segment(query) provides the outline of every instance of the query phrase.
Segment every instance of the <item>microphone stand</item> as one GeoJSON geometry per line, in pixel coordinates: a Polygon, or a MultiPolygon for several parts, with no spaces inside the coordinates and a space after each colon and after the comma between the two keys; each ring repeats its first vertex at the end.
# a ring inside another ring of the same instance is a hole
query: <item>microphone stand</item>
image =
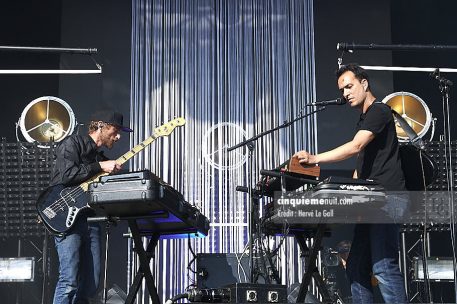
{"type": "Polygon", "coordinates": [[[249,223],[248,227],[249,243],[250,269],[250,282],[255,283],[253,267],[253,259],[254,255],[253,250],[253,244],[255,236],[258,231],[257,229],[259,214],[258,206],[254,203],[255,199],[255,196],[252,190],[252,179],[253,167],[252,158],[254,147],[254,141],[264,136],[274,132],[281,129],[285,128],[291,125],[297,121],[321,111],[322,111],[327,107],[323,106],[311,112],[303,115],[304,108],[301,110],[299,116],[290,121],[284,121],[284,123],[272,129],[265,131],[254,136],[231,147],[227,148],[227,153],[241,147],[247,146],[248,150],[248,178],[249,216],[249,223]]]}
{"type": "Polygon", "coordinates": [[[443,109],[444,129],[445,151],[445,160],[448,185],[447,183],[448,188],[450,209],[450,223],[451,239],[453,251],[454,290],[455,299],[457,300],[457,265],[455,231],[455,225],[454,194],[454,174],[453,170],[451,137],[450,114],[450,88],[453,84],[452,81],[445,78],[440,75],[440,70],[436,69],[430,76],[439,82],[439,88],[442,95],[443,109]]]}

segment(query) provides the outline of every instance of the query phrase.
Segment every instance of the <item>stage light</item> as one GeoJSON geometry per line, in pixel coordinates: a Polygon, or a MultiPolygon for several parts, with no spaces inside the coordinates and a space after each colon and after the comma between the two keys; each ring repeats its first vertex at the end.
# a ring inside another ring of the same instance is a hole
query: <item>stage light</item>
{"type": "Polygon", "coordinates": [[[17,257],[15,258],[0,258],[0,282],[30,282],[34,281],[35,257],[17,257]]]}
{"type": "MultiPolygon", "coordinates": [[[[414,94],[407,92],[395,92],[385,97],[382,102],[390,106],[394,110],[401,115],[417,134],[421,139],[429,130],[432,126],[432,133],[431,137],[433,137],[434,129],[434,121],[431,113],[427,105],[421,98],[414,94]]],[[[400,124],[396,121],[396,129],[398,140],[401,142],[405,142],[409,141],[409,138],[405,131],[401,128],[400,124]]]]}
{"type": "Polygon", "coordinates": [[[62,140],[66,137],[72,134],[76,124],[76,120],[73,112],[71,108],[66,102],[59,98],[51,96],[44,96],[36,99],[29,103],[25,108],[17,124],[17,128],[19,127],[25,139],[29,142],[37,142],[41,143],[58,142],[62,140]]]}

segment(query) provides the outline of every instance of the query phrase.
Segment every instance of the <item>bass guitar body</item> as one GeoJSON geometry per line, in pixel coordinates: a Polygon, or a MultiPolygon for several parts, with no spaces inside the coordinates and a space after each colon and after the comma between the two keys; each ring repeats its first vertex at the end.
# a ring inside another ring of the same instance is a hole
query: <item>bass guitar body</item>
{"type": "Polygon", "coordinates": [[[42,192],[37,201],[37,210],[41,219],[50,232],[56,234],[65,234],[73,225],[77,218],[77,217],[81,210],[88,208],[88,194],[80,186],[72,187],[65,187],[62,185],[56,185],[48,188],[43,192],[42,192]]]}

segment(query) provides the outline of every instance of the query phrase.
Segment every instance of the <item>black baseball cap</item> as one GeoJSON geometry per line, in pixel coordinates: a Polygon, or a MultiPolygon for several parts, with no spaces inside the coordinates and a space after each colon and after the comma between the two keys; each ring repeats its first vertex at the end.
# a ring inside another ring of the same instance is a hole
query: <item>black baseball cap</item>
{"type": "Polygon", "coordinates": [[[123,125],[123,115],[120,113],[113,110],[101,110],[103,111],[98,111],[94,113],[91,117],[92,122],[93,121],[102,121],[109,124],[119,127],[122,131],[127,132],[133,132],[133,130],[123,125]]]}

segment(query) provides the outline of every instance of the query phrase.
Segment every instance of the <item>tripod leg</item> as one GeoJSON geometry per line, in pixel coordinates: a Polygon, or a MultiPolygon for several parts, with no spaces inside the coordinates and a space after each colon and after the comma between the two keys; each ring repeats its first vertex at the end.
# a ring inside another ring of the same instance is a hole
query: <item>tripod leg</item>
{"type": "MultiPolygon", "coordinates": [[[[305,300],[309,285],[314,272],[316,271],[316,261],[319,249],[325,230],[325,224],[318,224],[316,235],[314,237],[313,247],[309,251],[309,257],[307,258],[306,269],[305,273],[302,278],[302,281],[297,299],[297,303],[304,302],[305,300]]],[[[306,251],[306,243],[304,240],[304,235],[296,235],[297,242],[298,242],[302,250],[305,249],[306,251]]]]}
{"type": "Polygon", "coordinates": [[[406,235],[404,231],[402,231],[401,234],[401,259],[402,263],[401,268],[403,274],[405,290],[407,296],[408,298],[409,293],[408,276],[407,261],[406,242],[406,235]]]}
{"type": "Polygon", "coordinates": [[[42,286],[42,291],[41,304],[45,304],[50,302],[49,291],[50,289],[51,291],[49,279],[50,277],[50,269],[49,244],[49,234],[47,230],[48,229],[44,229],[45,232],[43,241],[42,260],[43,279],[42,286]]]}
{"type": "Polygon", "coordinates": [[[105,254],[104,273],[103,293],[103,303],[105,303],[106,304],[107,300],[107,295],[108,291],[107,286],[108,263],[109,255],[108,256],[109,243],[109,239],[110,233],[109,228],[110,230],[110,224],[108,220],[106,223],[105,238],[106,236],[105,243],[105,254]]]}

